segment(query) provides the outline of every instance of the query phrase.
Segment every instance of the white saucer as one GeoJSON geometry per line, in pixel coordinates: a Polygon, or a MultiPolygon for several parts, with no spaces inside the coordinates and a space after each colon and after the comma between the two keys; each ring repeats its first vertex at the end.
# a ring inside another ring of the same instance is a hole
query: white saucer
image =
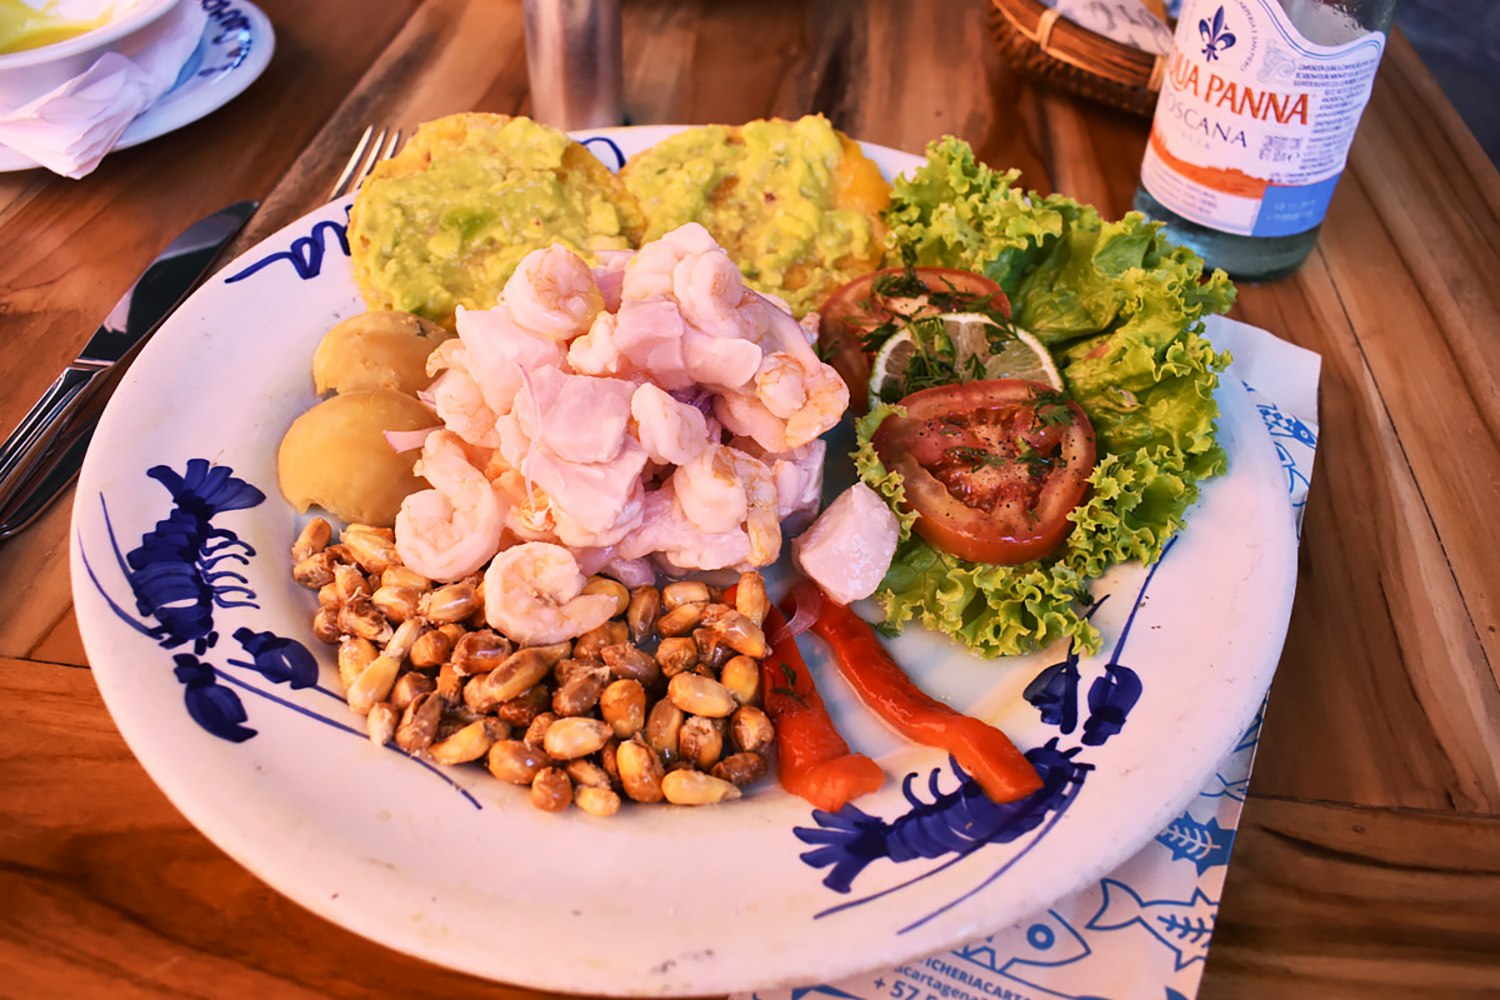
{"type": "MultiPolygon", "coordinates": [[[[210,0],[204,3],[210,14],[200,44],[184,66],[174,87],[128,125],[114,149],[123,149],[153,139],[205,116],[240,94],[266,70],[276,45],[270,20],[257,6],[244,0],[225,3],[210,0]]],[[[35,161],[0,144],[0,172],[28,169],[40,166],[35,161]]]]}

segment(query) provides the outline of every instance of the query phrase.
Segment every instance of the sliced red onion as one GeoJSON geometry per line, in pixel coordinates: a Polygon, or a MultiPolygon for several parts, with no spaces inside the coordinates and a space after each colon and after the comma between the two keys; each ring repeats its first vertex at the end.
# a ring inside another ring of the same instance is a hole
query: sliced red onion
{"type": "Polygon", "coordinates": [[[404,431],[395,431],[387,430],[383,432],[384,437],[395,452],[402,453],[422,448],[428,435],[434,431],[441,429],[441,424],[433,427],[418,430],[404,431]]]}
{"type": "Polygon", "coordinates": [[[816,620],[821,609],[822,595],[817,586],[804,579],[793,586],[790,595],[795,601],[794,614],[785,627],[768,637],[768,641],[774,646],[789,638],[793,638],[807,631],[816,620]]]}

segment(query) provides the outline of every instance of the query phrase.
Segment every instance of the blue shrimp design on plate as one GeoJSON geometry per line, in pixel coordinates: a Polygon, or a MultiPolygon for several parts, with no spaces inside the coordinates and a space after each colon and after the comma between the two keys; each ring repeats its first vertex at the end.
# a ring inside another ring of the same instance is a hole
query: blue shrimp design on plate
{"type": "MultiPolygon", "coordinates": [[[[845,895],[868,866],[881,858],[899,864],[920,860],[941,861],[937,866],[892,888],[826,909],[820,917],[874,900],[932,875],[992,844],[1011,843],[1030,833],[1037,836],[1017,856],[961,898],[966,898],[998,877],[1052,827],[1078,796],[1093,765],[1077,758],[1085,747],[1098,747],[1120,732],[1144,689],[1138,673],[1120,661],[1131,631],[1155,574],[1175,543],[1173,539],[1148,571],[1104,670],[1091,685],[1086,697],[1088,713],[1080,734],[1080,745],[1065,749],[1059,746],[1060,735],[1025,753],[1043,780],[1043,788],[1022,800],[996,805],[951,757],[949,766],[958,786],[947,792],[940,791],[940,768],[928,774],[928,802],[912,790],[920,775],[909,772],[901,787],[910,809],[889,821],[872,815],[849,802],[836,813],[813,810],[814,827],[794,827],[796,838],[814,847],[799,856],[810,867],[828,869],[822,884],[845,895]]],[[[1042,721],[1066,736],[1076,731],[1079,717],[1080,653],[1072,643],[1064,659],[1041,670],[1026,689],[1025,697],[1038,711],[1042,721]]],[[[956,900],[907,927],[913,928],[960,901],[956,900]]],[[[1092,618],[1108,596],[1095,601],[1086,614],[1092,618]]]]}
{"type": "MultiPolygon", "coordinates": [[[[256,507],[266,500],[264,491],[234,476],[231,469],[195,457],[181,474],[166,465],[153,466],[145,473],[168,489],[174,508],[128,553],[122,553],[104,496],[98,498],[114,558],[133,596],[137,614],[133,614],[112,597],[90,560],[80,535],[76,544],[90,580],[113,614],[168,651],[192,643],[192,651],[172,655],[174,677],[184,686],[184,705],[193,721],[212,735],[238,744],[257,736],[237,690],[245,691],[363,740],[366,734],[345,722],[279,696],[208,661],[204,656],[218,645],[216,610],[260,610],[247,576],[237,570],[220,568],[225,562],[248,568],[257,551],[231,530],[213,523],[221,514],[256,507]]],[[[300,641],[241,625],[231,634],[248,658],[228,658],[228,664],[294,690],[309,689],[344,706],[344,696],[319,684],[318,660],[300,641]]],[[[477,809],[479,801],[429,761],[415,761],[441,777],[477,809]]]]}

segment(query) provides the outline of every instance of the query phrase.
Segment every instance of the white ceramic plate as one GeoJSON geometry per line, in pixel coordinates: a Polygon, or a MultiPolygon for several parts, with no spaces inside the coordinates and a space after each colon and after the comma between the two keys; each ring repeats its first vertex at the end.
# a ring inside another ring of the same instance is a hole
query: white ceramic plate
{"type": "MultiPolygon", "coordinates": [[[[249,0],[206,1],[210,15],[200,44],[184,66],[174,87],[129,123],[113,149],[129,148],[160,136],[206,116],[239,95],[264,72],[274,51],[274,32],[268,17],[249,0]]],[[[0,144],[0,173],[39,167],[35,161],[0,144]]]]}
{"type": "MultiPolygon", "coordinates": [[[[1279,657],[1293,594],[1295,538],[1280,465],[1260,420],[1235,379],[1225,378],[1221,431],[1233,471],[1207,486],[1189,526],[1154,570],[1121,566],[1097,586],[1104,653],[1068,669],[1066,648],[1006,662],[978,662],[935,636],[911,630],[892,648],[923,687],[1002,726],[1060,780],[1025,807],[998,808],[967,796],[943,753],[904,745],[868,715],[818,655],[809,657],[836,719],[853,747],[879,759],[888,785],[837,817],[821,816],[768,781],[739,803],[702,808],[628,806],[612,819],[536,812],[523,789],[502,785],[478,768],[443,771],[369,742],[341,699],[331,653],[309,635],[315,596],[291,583],[287,556],[299,519],[276,491],[275,448],[290,422],[313,403],[309,358],[328,326],[363,309],[341,241],[348,202],[332,204],[284,229],[223,270],[185,304],[149,345],[106,412],[77,487],[72,564],[78,620],[103,696],[134,753],[183,813],[226,851],[267,882],[320,915],[394,948],[479,975],[551,990],[607,994],[696,995],[822,981],[929,953],[1007,925],[1118,865],[1176,816],[1252,719],[1279,657]],[[1077,719],[1048,725],[1021,692],[1043,669],[1053,670],[1077,719]],[[1124,723],[1116,735],[1089,741],[1111,708],[1124,723]]],[[[607,163],[652,144],[669,128],[612,129],[594,148],[607,163]]],[[[888,176],[918,162],[907,154],[866,146],[888,176]]]]}

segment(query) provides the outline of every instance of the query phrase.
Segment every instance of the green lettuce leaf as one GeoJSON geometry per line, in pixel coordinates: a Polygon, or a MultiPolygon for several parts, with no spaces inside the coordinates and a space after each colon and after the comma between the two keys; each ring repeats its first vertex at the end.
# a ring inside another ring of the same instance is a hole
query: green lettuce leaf
{"type": "Polygon", "coordinates": [[[951,636],[982,657],[1028,653],[1067,636],[1081,652],[1097,653],[1101,638],[1084,616],[1091,582],[1113,564],[1134,560],[1152,564],[1185,522],[1187,509],[1199,498],[1198,480],[1225,472],[1228,460],[1216,440],[1214,390],[1229,358],[1204,339],[1202,317],[1229,309],[1235,290],[1221,270],[1205,278],[1201,259],[1169,242],[1136,212],[1115,223],[1102,221],[1096,210],[1064,197],[1027,194],[1013,187],[1018,172],[998,172],[976,161],[969,145],[950,137],[929,145],[927,163],[909,180],[897,180],[886,216],[892,257],[925,266],[959,267],[985,274],[1007,290],[1017,322],[1053,349],[1069,391],[1093,421],[1100,453],[1089,498],[1069,515],[1076,525],[1063,546],[1045,560],[1012,567],[970,563],[945,554],[911,533],[901,476],[885,469],[869,440],[883,419],[898,408],[880,406],[857,424],[856,469],[901,517],[901,542],[875,598],[886,612],[885,629],[897,630],[914,621],[951,636]]]}

